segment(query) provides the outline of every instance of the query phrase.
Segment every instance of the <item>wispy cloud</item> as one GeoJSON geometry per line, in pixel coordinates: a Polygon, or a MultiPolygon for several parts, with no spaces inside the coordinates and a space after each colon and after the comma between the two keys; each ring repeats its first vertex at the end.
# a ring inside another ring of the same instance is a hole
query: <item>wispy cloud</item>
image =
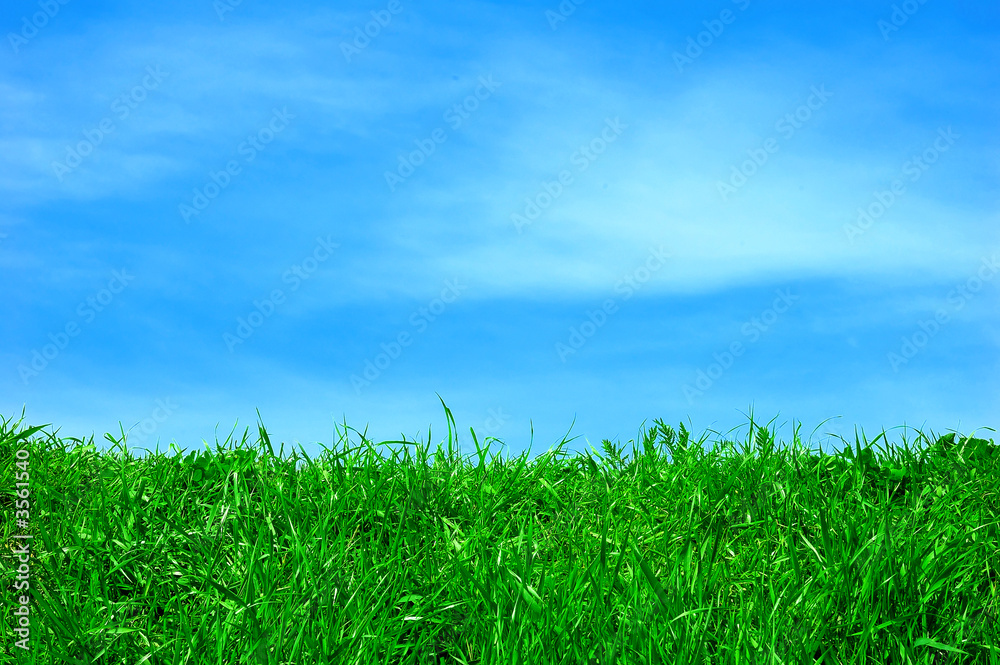
{"type": "MultiPolygon", "coordinates": [[[[884,36],[893,6],[775,10],[743,2],[643,10],[580,4],[570,13],[548,2],[508,7],[478,1],[458,9],[417,7],[401,1],[329,10],[295,4],[280,9],[250,5],[150,7],[131,16],[71,3],[0,65],[0,258],[17,325],[0,323],[9,381],[0,405],[38,404],[41,412],[80,426],[87,422],[87,394],[105,395],[102,419],[120,412],[167,437],[204,427],[211,409],[245,414],[270,404],[290,433],[294,419],[347,413],[417,431],[436,415],[434,392],[453,393],[471,422],[486,422],[488,409],[505,408],[504,430],[551,417],[550,436],[569,425],[576,401],[589,437],[601,439],[623,419],[690,413],[713,423],[756,401],[820,420],[840,409],[851,422],[996,414],[974,390],[948,406],[934,406],[935,382],[955,359],[979,385],[992,385],[971,357],[996,351],[993,283],[907,365],[902,386],[884,358],[992,248],[1000,246],[996,209],[996,74],[981,63],[996,60],[995,17],[929,3],[884,36]],[[134,285],[26,388],[16,373],[73,318],[77,303],[102,287],[113,268],[136,274],[134,285]],[[738,326],[769,307],[776,288],[802,293],[802,303],[718,377],[695,405],[682,389],[741,337],[738,326]],[[654,247],[669,247],[670,263],[607,320],[565,363],[554,353],[654,247]],[[460,280],[462,295],[404,349],[398,338],[412,312],[439,297],[445,280],[460,280]],[[318,238],[334,238],[338,251],[281,303],[269,300],[288,270],[310,256],[318,238]],[[858,391],[827,403],[781,381],[807,367],[814,394],[835,395],[852,379],[858,391]],[[170,418],[152,418],[156,398],[178,403],[170,418]],[[372,364],[379,375],[359,392],[350,382],[372,364]],[[625,383],[611,399],[586,392],[625,383]],[[138,386],[133,400],[111,377],[138,386]]],[[[36,9],[29,3],[11,14],[8,30],[36,9]]]]}

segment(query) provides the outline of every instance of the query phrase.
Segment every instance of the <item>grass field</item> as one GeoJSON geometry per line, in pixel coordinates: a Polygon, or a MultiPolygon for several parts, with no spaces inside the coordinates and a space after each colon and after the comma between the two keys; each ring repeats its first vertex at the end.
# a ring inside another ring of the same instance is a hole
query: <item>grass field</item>
{"type": "Polygon", "coordinates": [[[336,447],[311,460],[300,451],[276,454],[265,429],[197,453],[134,457],[112,436],[109,450],[6,419],[0,429],[0,504],[3,510],[3,663],[358,663],[584,663],[1000,663],[1000,449],[989,439],[919,434],[911,443],[857,439],[833,455],[809,451],[796,432],[790,445],[776,443],[773,431],[751,421],[745,442],[699,440],[658,420],[625,446],[604,441],[601,449],[569,457],[565,441],[535,459],[496,456],[470,431],[459,454],[455,421],[447,407],[448,435],[432,455],[428,442],[389,442],[390,456],[346,424],[336,447]],[[15,615],[18,575],[31,585],[27,617],[15,615]],[[16,646],[18,620],[30,627],[27,652],[16,646]],[[31,545],[24,565],[13,553],[24,541],[31,545]]]}

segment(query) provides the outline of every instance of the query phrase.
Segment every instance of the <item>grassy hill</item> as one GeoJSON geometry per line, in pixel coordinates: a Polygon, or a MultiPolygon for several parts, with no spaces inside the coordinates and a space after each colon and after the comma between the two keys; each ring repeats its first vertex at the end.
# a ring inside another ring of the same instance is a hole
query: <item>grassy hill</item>
{"type": "Polygon", "coordinates": [[[751,420],[746,442],[696,440],[658,420],[625,447],[604,440],[601,450],[568,456],[565,441],[534,459],[497,457],[469,430],[477,453],[460,458],[455,421],[446,406],[449,434],[431,456],[429,442],[385,442],[394,452],[385,457],[359,432],[346,427],[338,445],[312,460],[301,452],[276,454],[265,429],[200,452],[131,456],[120,439],[108,450],[6,419],[0,427],[0,505],[3,511],[3,663],[469,663],[1000,663],[1000,450],[990,438],[921,435],[911,444],[856,440],[833,455],[806,450],[797,433],[787,446],[751,420]]]}

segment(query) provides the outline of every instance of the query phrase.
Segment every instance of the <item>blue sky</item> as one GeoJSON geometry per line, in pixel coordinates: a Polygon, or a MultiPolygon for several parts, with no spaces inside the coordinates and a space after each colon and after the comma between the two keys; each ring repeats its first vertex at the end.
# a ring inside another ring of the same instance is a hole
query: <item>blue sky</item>
{"type": "Polygon", "coordinates": [[[468,429],[503,440],[511,453],[542,452],[572,429],[571,450],[634,438],[644,420],[724,433],[753,417],[789,436],[796,421],[815,447],[860,429],[898,441],[900,425],[966,433],[997,425],[1000,406],[998,54],[998,9],[938,2],[824,4],[736,2],[689,3],[679,9],[651,4],[353,2],[336,4],[239,2],[107,3],[42,1],[5,4],[0,65],[0,267],[9,315],[0,318],[0,411],[81,438],[130,428],[129,448],[198,448],[263,419],[275,443],[301,444],[313,455],[343,421],[378,441],[446,434],[439,393],[457,418],[464,452],[473,451],[468,429]]]}

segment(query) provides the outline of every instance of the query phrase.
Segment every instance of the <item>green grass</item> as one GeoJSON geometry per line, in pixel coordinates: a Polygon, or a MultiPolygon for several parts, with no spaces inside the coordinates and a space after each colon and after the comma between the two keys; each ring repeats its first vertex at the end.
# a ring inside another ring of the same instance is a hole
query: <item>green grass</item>
{"type": "Polygon", "coordinates": [[[0,428],[0,506],[5,514],[3,541],[11,549],[16,533],[31,533],[31,652],[14,647],[14,558],[3,556],[4,613],[2,663],[359,663],[586,663],[1000,663],[998,608],[1000,447],[979,438],[919,436],[911,445],[857,439],[832,456],[807,450],[797,433],[787,447],[752,419],[745,442],[696,440],[658,420],[627,447],[610,443],[570,458],[566,441],[536,458],[501,459],[470,431],[475,453],[461,458],[453,416],[445,406],[449,437],[429,456],[431,442],[386,442],[390,455],[345,424],[338,446],[311,460],[302,452],[276,455],[262,423],[255,447],[249,434],[201,453],[132,457],[119,439],[108,450],[6,420],[0,428]],[[30,521],[21,531],[13,521],[18,449],[28,450],[30,521]]]}

